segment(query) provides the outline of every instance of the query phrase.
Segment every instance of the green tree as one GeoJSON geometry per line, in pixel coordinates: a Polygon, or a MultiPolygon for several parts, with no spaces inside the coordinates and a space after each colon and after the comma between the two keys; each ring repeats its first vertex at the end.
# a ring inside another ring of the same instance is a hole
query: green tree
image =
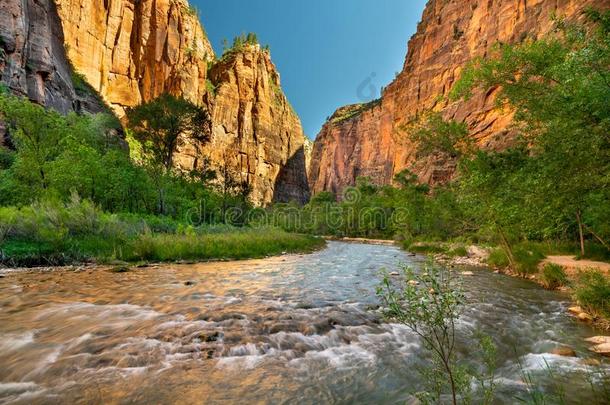
{"type": "Polygon", "coordinates": [[[537,212],[538,220],[544,222],[547,234],[558,234],[574,230],[580,242],[581,254],[585,254],[585,237],[588,232],[607,245],[607,227],[601,220],[603,207],[610,207],[610,200],[607,191],[610,185],[610,46],[610,12],[601,13],[593,10],[587,12],[590,25],[573,25],[557,20],[557,32],[541,40],[525,42],[519,45],[500,45],[494,55],[487,59],[477,59],[466,69],[453,91],[454,97],[470,97],[472,89],[501,88],[497,102],[500,107],[508,106],[514,110],[519,132],[531,149],[531,159],[523,161],[521,181],[529,191],[522,195],[528,208],[537,212]]]}
{"type": "Polygon", "coordinates": [[[153,164],[162,167],[166,173],[170,172],[174,165],[174,157],[177,151],[187,140],[202,143],[208,142],[211,135],[211,121],[208,111],[186,100],[167,94],[163,94],[155,100],[142,104],[127,111],[129,127],[133,134],[134,138],[140,142],[145,152],[153,158],[153,164]]]}
{"type": "Polygon", "coordinates": [[[60,151],[59,145],[62,138],[67,131],[65,122],[58,113],[45,111],[43,107],[29,102],[25,102],[17,97],[6,95],[0,95],[0,119],[6,122],[7,130],[18,153],[12,166],[12,173],[30,188],[31,195],[38,195],[49,186],[48,171],[48,163],[56,158],[60,151]]]}
{"type": "Polygon", "coordinates": [[[495,346],[487,336],[477,336],[482,362],[487,368],[484,373],[474,371],[463,364],[463,359],[459,358],[456,350],[457,334],[456,323],[464,310],[466,299],[458,280],[450,270],[429,263],[421,272],[415,272],[409,268],[404,268],[404,279],[397,284],[386,275],[377,290],[377,295],[381,298],[387,318],[405,325],[420,338],[432,358],[428,369],[421,370],[428,385],[428,391],[417,395],[425,403],[440,403],[441,395],[448,391],[454,404],[471,402],[471,381],[472,377],[480,383],[482,403],[492,403],[496,384],[494,377],[495,369],[495,346]]]}
{"type": "Polygon", "coordinates": [[[444,155],[454,159],[472,153],[473,147],[472,140],[469,136],[468,128],[465,123],[451,120],[445,120],[440,112],[426,112],[419,116],[402,129],[408,133],[410,139],[417,145],[417,149],[419,157],[424,157],[436,154],[444,155]]]}
{"type": "Polygon", "coordinates": [[[164,215],[167,211],[166,202],[166,190],[171,180],[170,175],[174,166],[174,157],[179,148],[189,141],[201,144],[208,142],[211,135],[211,118],[206,110],[186,100],[178,98],[168,94],[163,94],[159,98],[128,110],[127,115],[131,132],[136,140],[141,144],[143,153],[151,158],[149,173],[158,192],[158,212],[164,215]]]}

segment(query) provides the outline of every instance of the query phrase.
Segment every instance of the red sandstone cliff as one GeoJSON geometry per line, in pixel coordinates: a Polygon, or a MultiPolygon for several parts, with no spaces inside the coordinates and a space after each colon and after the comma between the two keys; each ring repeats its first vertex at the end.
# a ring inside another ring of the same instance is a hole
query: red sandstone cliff
{"type": "Polygon", "coordinates": [[[121,118],[125,109],[153,99],[165,92],[180,96],[211,109],[214,130],[211,145],[191,145],[185,148],[177,159],[182,168],[191,169],[209,157],[214,167],[229,165],[232,172],[252,186],[252,201],[258,204],[289,200],[306,201],[308,193],[303,147],[305,138],[298,116],[292,111],[280,86],[279,75],[267,52],[257,47],[247,47],[215,63],[215,55],[201,24],[196,10],[190,7],[186,0],[3,0],[0,4],[0,82],[9,86],[13,93],[23,95],[38,103],[66,113],[81,104],[73,86],[69,61],[121,118]]]}
{"type": "Polygon", "coordinates": [[[571,18],[580,18],[582,10],[588,6],[610,8],[610,0],[429,0],[416,33],[408,43],[408,52],[403,70],[385,90],[380,103],[369,108],[352,107],[363,111],[348,119],[337,119],[346,115],[342,108],[323,127],[314,144],[309,180],[312,194],[325,190],[339,192],[348,185],[353,185],[357,176],[370,176],[377,184],[390,184],[395,174],[407,168],[411,169],[424,181],[432,184],[446,181],[452,177],[455,167],[455,162],[434,160],[418,161],[415,156],[416,148],[408,140],[401,126],[419,112],[429,110],[442,111],[446,119],[465,120],[468,124],[472,135],[481,147],[495,149],[505,147],[510,140],[506,135],[512,119],[510,115],[495,110],[494,99],[495,89],[478,93],[468,102],[448,103],[442,100],[450,91],[464,65],[475,56],[485,56],[498,41],[516,43],[528,38],[536,38],[548,32],[554,26],[551,18],[554,14],[571,18]]]}
{"type": "Polygon", "coordinates": [[[186,0],[111,0],[101,4],[96,0],[56,0],[66,39],[70,60],[121,117],[123,109],[153,99],[166,91],[212,109],[213,135],[210,145],[189,145],[182,151],[176,160],[183,169],[191,169],[209,157],[214,167],[228,165],[235,176],[248,182],[252,189],[250,197],[257,204],[291,200],[306,201],[308,193],[303,146],[305,139],[299,118],[292,110],[280,86],[279,74],[271,61],[269,53],[256,46],[246,47],[217,62],[211,45],[200,23],[196,10],[190,7],[186,0]]]}

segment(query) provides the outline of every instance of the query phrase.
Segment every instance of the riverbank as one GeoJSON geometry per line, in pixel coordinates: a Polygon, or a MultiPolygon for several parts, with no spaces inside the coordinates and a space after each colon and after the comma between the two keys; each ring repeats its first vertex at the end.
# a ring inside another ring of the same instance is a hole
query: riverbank
{"type": "Polygon", "coordinates": [[[524,251],[520,252],[519,271],[513,269],[505,262],[497,257],[501,255],[501,250],[497,248],[451,243],[417,243],[404,248],[413,252],[429,254],[437,262],[450,266],[466,266],[485,267],[495,272],[518,278],[526,279],[536,283],[546,289],[558,290],[570,295],[574,303],[568,312],[580,321],[588,323],[601,330],[610,331],[610,315],[608,315],[608,302],[610,295],[610,263],[591,260],[578,260],[575,256],[557,255],[543,255],[538,252],[532,252],[524,251]]]}
{"type": "Polygon", "coordinates": [[[324,239],[331,241],[338,241],[348,243],[360,243],[374,245],[394,246],[397,243],[393,240],[381,239],[360,238],[340,237],[328,236],[324,236],[324,239]]]}
{"type": "Polygon", "coordinates": [[[272,228],[235,228],[219,232],[193,231],[177,234],[150,233],[117,239],[94,235],[66,237],[54,244],[44,243],[27,240],[10,240],[2,245],[0,264],[6,267],[64,266],[74,264],[139,264],[151,262],[209,261],[238,260],[268,257],[288,253],[308,253],[323,247],[326,243],[324,239],[308,235],[293,234],[272,228]]]}

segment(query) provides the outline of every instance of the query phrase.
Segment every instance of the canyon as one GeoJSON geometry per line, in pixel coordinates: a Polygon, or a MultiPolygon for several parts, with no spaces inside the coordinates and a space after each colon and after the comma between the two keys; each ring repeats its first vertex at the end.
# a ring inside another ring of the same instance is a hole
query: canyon
{"type": "Polygon", "coordinates": [[[416,33],[408,43],[408,51],[403,69],[392,83],[384,89],[380,100],[366,105],[354,105],[341,108],[330,117],[315,140],[309,173],[309,183],[312,194],[329,191],[340,195],[347,186],[354,185],[357,177],[367,176],[376,184],[392,184],[395,174],[407,169],[417,175],[420,181],[433,185],[449,181],[455,176],[456,162],[443,156],[417,157],[417,146],[410,141],[405,126],[419,114],[430,111],[441,112],[445,119],[467,122],[470,134],[478,146],[487,150],[500,150],[510,145],[514,135],[511,112],[497,110],[495,101],[496,89],[475,92],[471,100],[451,102],[447,97],[465,65],[475,57],[489,55],[497,43],[518,43],[539,38],[552,30],[554,26],[553,16],[574,20],[582,19],[582,12],[589,6],[605,9],[610,7],[610,0],[500,0],[492,1],[464,0],[429,0],[416,33]]]}
{"type": "Polygon", "coordinates": [[[218,60],[199,20],[198,12],[184,0],[109,0],[102,3],[95,0],[7,0],[0,5],[0,80],[11,92],[63,113],[74,111],[100,112],[110,108],[119,118],[124,119],[126,109],[150,101],[164,93],[176,95],[210,109],[213,120],[212,140],[205,145],[188,144],[179,152],[176,160],[180,169],[189,170],[199,168],[207,162],[218,172],[228,173],[251,188],[250,198],[256,205],[265,205],[275,201],[307,201],[309,195],[306,175],[304,150],[306,141],[300,121],[281,89],[280,76],[271,60],[270,53],[258,45],[249,45],[218,60]],[[93,97],[81,98],[74,83],[81,78],[102,97],[96,105],[90,101],[93,97]]]}
{"type": "MultiPolygon", "coordinates": [[[[514,138],[512,112],[499,110],[495,102],[496,88],[476,92],[470,100],[450,101],[447,96],[467,63],[475,57],[489,55],[497,43],[515,43],[538,38],[551,31],[554,25],[553,16],[580,19],[585,7],[609,8],[610,0],[506,0],[486,1],[464,0],[429,0],[416,33],[408,43],[408,51],[402,71],[375,102],[341,107],[329,118],[313,144],[305,137],[300,121],[282,90],[280,77],[268,50],[257,44],[245,45],[220,57],[216,55],[199,18],[199,13],[184,0],[107,0],[101,4],[95,0],[5,0],[0,5],[0,82],[12,92],[60,112],[112,112],[123,120],[126,110],[166,93],[177,95],[209,109],[213,121],[211,142],[204,144],[185,142],[176,159],[179,169],[186,171],[210,166],[220,172],[230,172],[232,176],[250,186],[250,198],[257,205],[293,201],[305,204],[311,195],[327,190],[339,195],[359,177],[369,177],[374,184],[392,184],[395,174],[407,169],[416,174],[421,181],[432,185],[445,183],[455,177],[456,161],[441,155],[418,157],[417,146],[409,138],[405,126],[420,114],[430,111],[442,112],[443,118],[466,122],[478,147],[489,150],[500,150],[509,146],[514,138]],[[85,80],[91,91],[83,91],[79,79],[85,80]]],[[[5,140],[0,124],[0,144],[5,140]]]]}

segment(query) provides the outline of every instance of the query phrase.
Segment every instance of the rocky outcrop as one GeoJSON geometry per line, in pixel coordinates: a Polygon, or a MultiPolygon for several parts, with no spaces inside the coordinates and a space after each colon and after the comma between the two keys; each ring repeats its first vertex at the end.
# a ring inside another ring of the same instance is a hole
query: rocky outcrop
{"type": "Polygon", "coordinates": [[[83,88],[92,87],[119,117],[124,117],[126,109],[168,93],[183,97],[210,110],[213,118],[213,135],[210,145],[187,145],[176,160],[182,168],[189,170],[209,162],[216,168],[225,167],[240,180],[247,181],[251,187],[251,199],[258,204],[266,204],[272,201],[306,201],[308,197],[304,147],[305,139],[298,116],[294,113],[281,89],[279,76],[268,52],[257,46],[246,46],[238,52],[232,52],[217,62],[211,45],[200,23],[197,11],[184,0],[17,0],[4,0],[0,5],[0,81],[8,85],[13,93],[27,96],[34,101],[65,113],[71,110],[95,111],[95,100],[83,93],[83,88]],[[69,59],[77,74],[72,74],[69,59]]]}
{"type": "Polygon", "coordinates": [[[50,107],[64,113],[72,110],[76,94],[72,84],[70,67],[64,53],[64,40],[56,9],[53,2],[29,0],[3,0],[0,4],[0,80],[12,93],[27,97],[42,105],[50,107]]]}
{"type": "MultiPolygon", "coordinates": [[[[269,51],[261,49],[260,45],[246,45],[239,50],[228,53],[210,68],[210,81],[215,91],[208,97],[212,110],[213,131],[211,142],[201,148],[202,153],[214,162],[229,166],[233,176],[238,180],[248,182],[252,189],[250,197],[253,202],[263,205],[273,201],[286,202],[290,201],[305,202],[309,197],[305,165],[305,138],[300,121],[281,89],[279,74],[271,60],[269,51]]],[[[197,164],[200,153],[194,145],[182,152],[181,165],[186,168],[197,164]]]]}
{"type": "Polygon", "coordinates": [[[213,120],[213,135],[209,145],[187,145],[180,153],[176,160],[181,168],[189,170],[202,165],[208,160],[218,173],[229,172],[238,180],[247,181],[251,188],[250,198],[257,204],[288,200],[305,201],[308,197],[305,163],[302,147],[305,139],[298,116],[291,109],[281,89],[279,77],[267,51],[263,51],[259,46],[247,46],[216,61],[212,47],[200,23],[197,11],[184,0],[109,0],[101,4],[96,0],[57,0],[59,13],[64,29],[69,56],[76,68],[113,108],[119,116],[124,115],[125,109],[153,99],[166,92],[177,95],[210,109],[213,120]]]}
{"type": "Polygon", "coordinates": [[[495,107],[494,99],[497,89],[476,93],[470,101],[450,103],[445,99],[466,63],[474,57],[487,55],[497,42],[517,43],[528,38],[534,39],[549,32],[553,27],[552,16],[556,15],[571,18],[580,18],[582,10],[589,6],[604,8],[610,7],[610,0],[501,0],[489,1],[467,0],[429,0],[417,31],[408,44],[408,52],[403,70],[385,90],[380,104],[373,108],[347,107],[358,110],[357,114],[342,120],[335,119],[346,114],[342,108],[325,125],[316,139],[309,177],[310,186],[313,193],[325,190],[339,192],[347,185],[353,185],[357,176],[369,176],[377,184],[390,184],[395,174],[405,169],[411,169],[425,182],[432,184],[444,182],[452,178],[455,170],[455,162],[437,157],[418,160],[414,146],[403,129],[405,124],[420,112],[431,110],[442,111],[446,119],[465,120],[468,124],[472,135],[480,147],[490,149],[502,149],[511,143],[510,125],[513,119],[510,113],[498,111],[495,107]]]}
{"type": "Polygon", "coordinates": [[[124,109],[151,100],[164,93],[170,93],[181,96],[199,104],[205,95],[208,61],[214,60],[214,52],[200,24],[196,10],[190,7],[186,0],[107,0],[102,2],[98,0],[56,0],[58,12],[62,22],[68,56],[78,72],[95,88],[120,116],[124,115],[124,109]]]}

